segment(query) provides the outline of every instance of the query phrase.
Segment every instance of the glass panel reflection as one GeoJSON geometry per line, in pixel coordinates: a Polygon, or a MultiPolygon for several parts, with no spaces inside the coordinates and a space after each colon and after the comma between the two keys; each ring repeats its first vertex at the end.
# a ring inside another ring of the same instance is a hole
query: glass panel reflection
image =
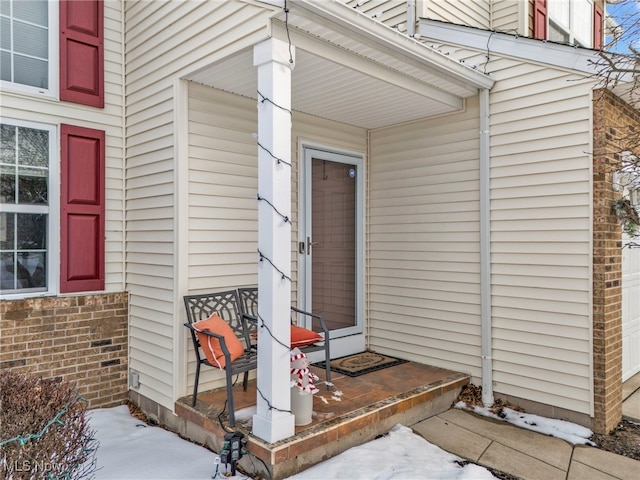
{"type": "Polygon", "coordinates": [[[38,253],[30,252],[23,252],[18,254],[18,261],[16,265],[16,270],[17,278],[23,288],[37,288],[44,287],[46,283],[45,269],[46,263],[45,259],[47,255],[43,252],[38,253]]]}
{"type": "Polygon", "coordinates": [[[17,288],[23,288],[22,285],[17,285],[16,282],[15,267],[14,254],[10,253],[0,253],[0,290],[13,290],[17,288]]]}
{"type": "Polygon", "coordinates": [[[9,213],[0,213],[0,251],[15,250],[15,214],[9,213]]]}
{"type": "Polygon", "coordinates": [[[15,156],[16,144],[15,140],[16,128],[10,125],[0,125],[0,162],[2,163],[15,164],[15,156]]]}
{"type": "Polygon", "coordinates": [[[3,213],[0,216],[0,287],[3,293],[26,289],[45,290],[47,286],[47,260],[46,245],[47,215],[41,214],[25,214],[3,213]]]}
{"type": "Polygon", "coordinates": [[[43,167],[48,167],[49,136],[47,131],[20,127],[18,130],[18,164],[25,165],[43,167]]]}
{"type": "Polygon", "coordinates": [[[46,249],[47,215],[41,214],[17,214],[17,251],[23,251],[41,249],[46,249]]]}
{"type": "Polygon", "coordinates": [[[18,203],[25,204],[25,203],[34,204],[48,204],[48,179],[46,175],[46,171],[39,169],[19,168],[18,185],[18,203]]]}

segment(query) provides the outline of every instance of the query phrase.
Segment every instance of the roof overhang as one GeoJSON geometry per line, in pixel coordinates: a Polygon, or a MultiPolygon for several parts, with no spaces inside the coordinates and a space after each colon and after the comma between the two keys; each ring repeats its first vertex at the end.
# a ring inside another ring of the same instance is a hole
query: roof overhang
{"type": "Polygon", "coordinates": [[[421,18],[419,22],[419,32],[422,37],[451,45],[455,45],[520,59],[535,63],[543,64],[571,70],[588,75],[596,74],[594,63],[598,58],[598,52],[594,50],[526,37],[437,21],[421,18]]]}
{"type": "Polygon", "coordinates": [[[637,82],[633,74],[635,63],[635,57],[616,54],[610,54],[621,72],[611,75],[609,82],[604,78],[607,65],[597,50],[492,31],[426,19],[419,19],[419,32],[424,41],[434,41],[449,45],[478,50],[561,69],[569,70],[594,80],[594,87],[606,87],[634,108],[640,106],[640,94],[637,90],[637,82]]]}
{"type": "MultiPolygon", "coordinates": [[[[479,89],[492,88],[493,79],[338,1],[288,0],[287,5],[288,12],[279,9],[270,17],[265,29],[265,38],[272,37],[292,44],[295,48],[295,66],[292,73],[292,108],[297,111],[369,129],[381,128],[427,117],[460,111],[464,108],[466,98],[476,96],[479,89]]],[[[257,98],[257,75],[253,63],[253,51],[249,47],[185,77],[190,80],[250,98],[257,98]]]]}
{"type": "Polygon", "coordinates": [[[390,62],[394,58],[429,69],[432,74],[474,89],[491,88],[493,80],[489,77],[464,65],[408,36],[346,5],[342,1],[334,0],[318,2],[317,0],[289,0],[289,10],[295,15],[299,16],[300,27],[316,35],[326,33],[325,27],[334,32],[333,34],[353,43],[351,48],[345,44],[345,48],[359,49],[366,48],[374,48],[390,62]]]}

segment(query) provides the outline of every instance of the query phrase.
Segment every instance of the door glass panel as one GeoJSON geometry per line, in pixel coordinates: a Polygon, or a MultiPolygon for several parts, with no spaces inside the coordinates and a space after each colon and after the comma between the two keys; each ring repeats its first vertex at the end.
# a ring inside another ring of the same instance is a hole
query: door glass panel
{"type": "Polygon", "coordinates": [[[356,326],[356,166],[326,160],[312,159],[312,234],[311,238],[312,310],[324,316],[330,331],[356,326]]]}

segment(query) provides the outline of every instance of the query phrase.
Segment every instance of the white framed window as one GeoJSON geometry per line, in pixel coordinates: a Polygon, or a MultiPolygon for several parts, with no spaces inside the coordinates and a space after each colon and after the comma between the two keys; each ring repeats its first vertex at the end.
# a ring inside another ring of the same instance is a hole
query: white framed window
{"type": "Polygon", "coordinates": [[[45,0],[0,0],[0,80],[2,89],[21,93],[51,96],[57,98],[58,94],[58,3],[45,0]]]}
{"type": "Polygon", "coordinates": [[[59,204],[59,177],[57,150],[57,130],[55,126],[0,118],[0,296],[35,294],[56,292],[59,267],[58,240],[59,220],[58,210],[59,204]]]}
{"type": "Polygon", "coordinates": [[[594,6],[592,0],[549,0],[548,5],[548,16],[549,22],[548,34],[549,40],[573,44],[581,45],[589,48],[593,47],[593,16],[594,6]]]}

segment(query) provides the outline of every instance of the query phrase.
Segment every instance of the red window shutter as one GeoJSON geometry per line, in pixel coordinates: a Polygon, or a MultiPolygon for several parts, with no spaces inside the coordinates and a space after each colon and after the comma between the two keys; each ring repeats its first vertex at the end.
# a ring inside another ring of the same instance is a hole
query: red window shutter
{"type": "Polygon", "coordinates": [[[534,16],[533,14],[534,36],[535,38],[545,40],[547,39],[547,7],[546,0],[534,0],[533,10],[534,16]]]}
{"type": "Polygon", "coordinates": [[[60,96],[61,100],[97,107],[104,108],[104,16],[102,0],[60,0],[60,96]]]}
{"type": "Polygon", "coordinates": [[[594,7],[594,18],[593,41],[593,49],[603,49],[603,10],[599,5],[595,4],[594,7]]]}
{"type": "Polygon", "coordinates": [[[105,132],[97,130],[62,124],[61,129],[62,142],[61,151],[61,280],[60,289],[61,293],[104,290],[105,206],[105,132]]]}

